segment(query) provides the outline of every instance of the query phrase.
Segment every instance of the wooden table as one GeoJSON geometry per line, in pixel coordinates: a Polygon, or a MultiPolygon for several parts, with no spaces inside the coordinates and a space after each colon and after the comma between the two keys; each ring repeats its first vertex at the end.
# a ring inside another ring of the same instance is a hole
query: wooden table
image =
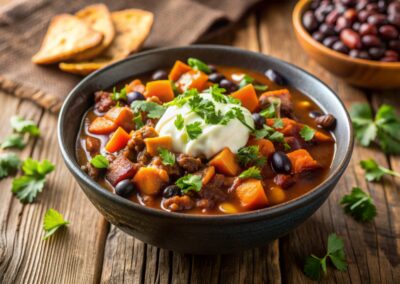
{"type": "MultiPolygon", "coordinates": [[[[0,181],[0,283],[90,283],[94,282],[131,283],[190,283],[277,283],[281,282],[290,283],[311,282],[302,272],[303,260],[311,253],[322,255],[326,248],[326,240],[329,233],[335,232],[344,238],[347,259],[349,266],[348,272],[339,272],[330,268],[324,281],[342,283],[400,283],[400,181],[388,178],[379,183],[365,183],[359,160],[373,156],[381,165],[400,171],[400,158],[386,155],[375,149],[369,149],[356,146],[348,169],[326,203],[306,222],[289,235],[257,249],[250,250],[234,255],[200,256],[184,255],[160,249],[143,243],[127,235],[108,223],[92,206],[66,168],[59,153],[56,133],[57,117],[27,101],[0,92],[0,138],[10,133],[9,117],[16,114],[38,121],[42,132],[41,138],[34,140],[20,153],[23,159],[30,156],[41,160],[47,158],[57,165],[56,171],[52,173],[45,189],[34,204],[22,205],[10,192],[11,178],[0,181]],[[371,194],[377,206],[378,216],[370,224],[360,224],[344,214],[338,201],[355,186],[360,186],[371,194]],[[47,241],[42,241],[42,220],[47,208],[55,208],[64,214],[65,218],[71,222],[70,226],[47,241]]],[[[328,73],[305,55],[295,39],[291,25],[291,11],[295,1],[266,3],[248,14],[232,34],[216,39],[214,43],[230,44],[239,47],[272,55],[295,64],[314,74],[336,91],[348,107],[357,102],[368,102],[375,108],[384,102],[400,107],[400,102],[396,100],[395,92],[381,92],[365,91],[351,87],[328,73]]]]}

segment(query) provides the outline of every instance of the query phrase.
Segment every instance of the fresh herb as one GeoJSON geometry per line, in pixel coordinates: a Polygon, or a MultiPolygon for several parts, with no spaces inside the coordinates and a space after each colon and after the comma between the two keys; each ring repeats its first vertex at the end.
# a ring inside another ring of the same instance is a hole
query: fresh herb
{"type": "Polygon", "coordinates": [[[394,171],[379,165],[376,161],[372,159],[367,159],[369,160],[362,160],[360,163],[361,167],[365,170],[365,178],[369,181],[380,181],[381,179],[385,174],[394,176],[400,178],[400,173],[394,171]]]}
{"type": "Polygon", "coordinates": [[[143,119],[141,113],[138,113],[133,119],[133,121],[135,125],[135,129],[137,130],[143,127],[144,125],[143,119]]]}
{"type": "Polygon", "coordinates": [[[223,103],[227,103],[228,101],[228,96],[227,96],[223,94],[227,91],[223,88],[220,88],[218,84],[213,84],[208,90],[208,91],[212,96],[212,97],[216,102],[223,103]]]}
{"type": "Polygon", "coordinates": [[[279,115],[279,111],[281,103],[281,100],[278,98],[270,98],[270,104],[264,109],[259,114],[266,118],[277,118],[279,115]]]}
{"type": "Polygon", "coordinates": [[[109,162],[105,156],[99,154],[90,160],[90,164],[94,166],[95,168],[100,169],[105,169],[109,166],[109,162]]]}
{"type": "Polygon", "coordinates": [[[363,191],[358,187],[354,187],[349,195],[345,195],[341,200],[340,204],[344,205],[344,209],[346,213],[352,216],[356,220],[364,222],[372,220],[377,214],[375,205],[370,195],[363,191]]]}
{"type": "Polygon", "coordinates": [[[274,122],[273,127],[276,129],[282,129],[284,127],[284,123],[282,119],[280,118],[276,118],[274,122]]]}
{"type": "Polygon", "coordinates": [[[328,241],[327,252],[324,257],[320,258],[314,255],[307,257],[304,267],[304,271],[305,275],[314,280],[319,280],[321,277],[321,269],[325,275],[327,272],[327,259],[329,258],[332,263],[338,270],[343,271],[347,271],[347,265],[345,257],[344,244],[342,239],[335,234],[329,234],[328,241]]]}
{"type": "Polygon", "coordinates": [[[18,134],[12,134],[8,136],[7,136],[4,141],[0,144],[0,148],[3,149],[10,148],[14,148],[23,149],[26,145],[26,143],[24,141],[23,136],[22,136],[18,134]]]}
{"type": "Polygon", "coordinates": [[[45,184],[46,179],[46,175],[53,171],[55,167],[49,160],[45,160],[41,163],[35,160],[29,158],[23,162],[22,169],[25,175],[15,178],[12,183],[12,191],[17,197],[20,201],[24,203],[26,202],[31,203],[36,197],[39,192],[41,192],[45,184]]]}
{"type": "Polygon", "coordinates": [[[374,118],[371,107],[367,104],[355,104],[351,110],[351,115],[356,138],[362,146],[368,147],[373,141],[377,142],[381,149],[386,153],[399,154],[400,152],[400,117],[396,113],[394,107],[385,104],[380,107],[374,118]]]}
{"type": "Polygon", "coordinates": [[[215,106],[213,102],[209,100],[201,98],[200,96],[193,96],[188,102],[190,107],[192,111],[202,118],[207,124],[219,124],[223,117],[223,116],[220,111],[218,112],[216,111],[215,106]]]}
{"type": "Polygon", "coordinates": [[[246,74],[245,74],[242,79],[239,83],[239,88],[242,88],[249,84],[253,84],[255,90],[260,91],[264,91],[268,89],[268,86],[264,85],[256,84],[254,84],[255,79],[252,77],[246,74]]]}
{"type": "Polygon", "coordinates": [[[120,92],[117,92],[115,86],[113,89],[113,94],[112,92],[111,98],[113,101],[117,101],[122,100],[126,101],[127,99],[127,91],[125,87],[120,90],[120,92]]]}
{"type": "Polygon", "coordinates": [[[24,118],[17,116],[13,116],[10,121],[11,125],[15,132],[23,134],[26,133],[30,134],[32,136],[38,136],[40,135],[40,131],[37,125],[34,121],[30,120],[25,120],[24,118]]]}
{"type": "Polygon", "coordinates": [[[165,107],[174,106],[181,107],[186,104],[189,100],[191,98],[199,95],[198,90],[194,88],[192,89],[187,90],[182,94],[181,94],[176,97],[171,101],[164,104],[165,107]]]}
{"type": "Polygon", "coordinates": [[[193,69],[201,71],[207,74],[211,73],[211,71],[207,64],[200,60],[195,58],[188,58],[187,62],[189,66],[191,66],[193,69]]]}
{"type": "Polygon", "coordinates": [[[240,100],[231,96],[226,96],[227,103],[233,104],[241,106],[242,104],[240,100]]]}
{"type": "Polygon", "coordinates": [[[182,115],[180,114],[178,114],[174,122],[175,127],[179,130],[183,129],[184,125],[184,120],[182,115]]]}
{"type": "Polygon", "coordinates": [[[162,106],[156,103],[142,100],[136,100],[138,101],[134,101],[131,105],[131,107],[135,113],[137,113],[141,111],[146,112],[148,117],[151,118],[159,118],[165,113],[166,109],[162,106]]]}
{"type": "Polygon", "coordinates": [[[291,149],[290,145],[285,141],[283,133],[282,133],[278,131],[273,128],[266,125],[265,126],[264,124],[262,129],[255,129],[252,131],[252,135],[258,140],[258,139],[262,139],[264,138],[269,140],[273,142],[282,143],[284,147],[285,151],[287,151],[291,149]]]}
{"type": "Polygon", "coordinates": [[[306,141],[308,141],[312,140],[314,136],[316,131],[310,127],[306,125],[304,125],[300,131],[299,133],[302,138],[306,141]]]}
{"type": "Polygon", "coordinates": [[[191,124],[186,125],[186,132],[189,137],[191,140],[195,139],[200,135],[202,134],[202,128],[200,127],[201,123],[201,122],[198,121],[191,124]]]}
{"type": "Polygon", "coordinates": [[[266,91],[268,88],[268,86],[266,85],[253,84],[253,85],[255,89],[255,90],[260,91],[266,91]]]}
{"type": "Polygon", "coordinates": [[[43,221],[43,228],[45,232],[43,239],[44,240],[48,239],[51,236],[57,231],[60,227],[68,225],[69,223],[68,221],[64,220],[63,216],[59,212],[54,209],[50,208],[45,214],[43,221]]]}
{"type": "Polygon", "coordinates": [[[176,181],[176,185],[181,189],[182,193],[186,194],[187,193],[192,190],[193,191],[198,192],[201,190],[202,186],[202,180],[201,176],[197,175],[189,174],[180,178],[176,181]]]}
{"type": "Polygon", "coordinates": [[[265,164],[266,160],[266,158],[265,157],[260,155],[258,146],[246,146],[248,147],[243,147],[239,149],[237,154],[236,156],[239,163],[242,167],[246,167],[250,165],[253,165],[261,167],[265,164]]]}
{"type": "Polygon", "coordinates": [[[169,165],[172,166],[175,164],[175,155],[167,149],[163,148],[158,148],[158,152],[161,158],[163,164],[167,166],[169,165]]]}
{"type": "Polygon", "coordinates": [[[239,176],[240,179],[247,179],[251,178],[258,179],[262,179],[261,173],[259,168],[253,166],[242,172],[239,176]]]}
{"type": "Polygon", "coordinates": [[[6,177],[17,170],[21,164],[21,161],[17,155],[13,153],[0,153],[0,179],[6,177]]]}

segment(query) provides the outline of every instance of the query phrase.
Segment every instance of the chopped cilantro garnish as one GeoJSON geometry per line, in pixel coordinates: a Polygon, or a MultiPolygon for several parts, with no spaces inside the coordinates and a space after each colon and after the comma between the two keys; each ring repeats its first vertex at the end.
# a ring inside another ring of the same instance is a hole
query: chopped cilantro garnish
{"type": "Polygon", "coordinates": [[[306,125],[304,125],[300,131],[299,133],[302,138],[306,141],[308,141],[312,140],[314,136],[316,131],[310,127],[306,125]]]}
{"type": "Polygon", "coordinates": [[[178,114],[174,122],[175,127],[179,130],[183,129],[184,125],[184,120],[182,115],[180,114],[178,114]]]}
{"type": "Polygon", "coordinates": [[[90,160],[90,164],[92,165],[96,168],[101,169],[105,169],[109,166],[109,162],[106,157],[105,157],[102,155],[96,155],[95,157],[90,160]]]}
{"type": "Polygon", "coordinates": [[[4,141],[0,144],[0,148],[4,149],[9,148],[14,148],[23,149],[25,146],[26,145],[22,136],[18,134],[12,134],[7,136],[6,136],[4,141]]]}
{"type": "Polygon", "coordinates": [[[111,99],[115,101],[123,100],[126,101],[127,99],[127,91],[125,87],[120,90],[120,92],[117,92],[115,86],[113,89],[113,92],[111,96],[111,99]]]}
{"type": "Polygon", "coordinates": [[[239,84],[239,88],[242,88],[249,84],[252,84],[254,82],[254,78],[253,78],[250,76],[246,74],[245,74],[239,84]]]}
{"type": "Polygon", "coordinates": [[[281,104],[281,100],[278,98],[270,98],[270,102],[269,106],[268,106],[260,112],[260,116],[261,115],[266,118],[274,118],[278,117],[279,113],[280,106],[281,104]]]}
{"type": "Polygon", "coordinates": [[[141,111],[146,112],[148,117],[151,118],[159,118],[164,114],[166,109],[162,106],[156,103],[140,100],[136,100],[138,101],[134,101],[131,105],[131,107],[135,113],[137,113],[141,111]]]}
{"type": "Polygon", "coordinates": [[[202,122],[197,121],[196,122],[189,124],[186,125],[186,132],[188,136],[191,140],[195,139],[202,134],[202,128],[200,127],[201,123],[202,122]]]}
{"type": "Polygon", "coordinates": [[[211,71],[207,64],[200,60],[195,58],[188,58],[187,62],[189,66],[196,70],[198,70],[208,74],[212,72],[211,71]]]}
{"type": "Polygon", "coordinates": [[[34,121],[30,120],[25,120],[24,118],[16,116],[12,116],[10,121],[11,125],[15,132],[25,134],[23,133],[27,133],[33,136],[38,136],[40,135],[40,131],[37,125],[34,121]]]}
{"type": "Polygon", "coordinates": [[[223,94],[227,91],[223,88],[220,88],[218,84],[213,84],[208,90],[209,93],[211,94],[213,99],[217,102],[222,103],[227,103],[228,101],[228,96],[227,96],[223,94]]]}
{"type": "Polygon", "coordinates": [[[261,173],[259,168],[253,166],[242,172],[239,176],[240,179],[247,179],[251,178],[258,179],[262,179],[261,173]]]}
{"type": "Polygon", "coordinates": [[[376,215],[376,208],[372,199],[369,194],[368,194],[358,187],[354,187],[349,195],[345,195],[341,200],[340,204],[344,205],[344,209],[346,213],[350,215],[355,219],[363,222],[372,220],[376,215]]]}
{"type": "Polygon", "coordinates": [[[164,104],[165,107],[174,106],[181,107],[188,102],[190,98],[197,96],[198,96],[199,93],[198,93],[197,89],[193,88],[193,89],[186,90],[183,94],[181,94],[174,98],[175,99],[171,101],[164,104]]]}
{"type": "Polygon", "coordinates": [[[135,125],[135,129],[137,130],[143,127],[144,126],[143,119],[141,113],[138,113],[133,119],[133,121],[135,125]]]}
{"type": "Polygon", "coordinates": [[[192,190],[193,191],[198,192],[201,190],[202,186],[202,180],[201,176],[197,175],[189,174],[180,178],[176,181],[176,185],[180,188],[183,193],[185,194],[192,190]]]}
{"type": "Polygon", "coordinates": [[[280,129],[284,127],[284,123],[282,119],[280,118],[276,118],[274,122],[273,127],[277,129],[280,129]]]}
{"type": "Polygon", "coordinates": [[[236,156],[239,163],[242,167],[246,167],[250,165],[253,165],[261,167],[265,164],[266,160],[266,158],[265,157],[260,155],[258,146],[246,146],[248,147],[243,147],[239,149],[237,154],[236,156]]]}
{"type": "Polygon", "coordinates": [[[400,178],[400,173],[394,171],[379,165],[376,161],[372,159],[367,159],[369,160],[362,160],[360,163],[361,167],[365,170],[365,178],[369,181],[380,181],[381,179],[385,174],[394,176],[400,178]]]}
{"type": "Polygon", "coordinates": [[[46,211],[43,222],[43,228],[45,232],[45,237],[44,235],[43,240],[45,240],[55,233],[60,227],[68,225],[69,223],[68,221],[64,220],[63,216],[59,212],[52,208],[46,211]]]}
{"type": "Polygon", "coordinates": [[[158,151],[161,158],[163,164],[167,166],[169,165],[172,166],[175,164],[175,155],[167,149],[163,148],[158,148],[158,151]]]}
{"type": "Polygon", "coordinates": [[[21,164],[21,161],[17,155],[13,153],[0,153],[0,179],[6,177],[17,170],[21,164]]]}

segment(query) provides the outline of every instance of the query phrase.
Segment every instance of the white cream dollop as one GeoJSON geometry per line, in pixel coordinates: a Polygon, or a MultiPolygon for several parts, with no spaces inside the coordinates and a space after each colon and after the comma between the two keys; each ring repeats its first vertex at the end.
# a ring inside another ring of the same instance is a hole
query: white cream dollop
{"type": "MultiPolygon", "coordinates": [[[[173,143],[173,151],[180,153],[184,153],[193,156],[198,156],[203,155],[207,158],[212,157],[226,147],[230,149],[235,154],[241,147],[245,146],[249,138],[250,130],[241,122],[236,118],[231,119],[226,125],[218,124],[208,124],[198,115],[191,110],[190,106],[187,103],[181,107],[175,106],[169,106],[156,125],[156,130],[160,136],[171,136],[173,143]],[[199,121],[202,132],[196,139],[190,140],[186,133],[185,127],[180,130],[178,130],[174,123],[179,114],[183,117],[185,126],[189,124],[199,121]]],[[[249,126],[254,127],[254,123],[250,112],[245,108],[236,104],[216,102],[209,93],[201,93],[200,96],[204,99],[210,100],[214,103],[216,111],[221,111],[222,114],[225,114],[234,107],[240,108],[244,116],[246,122],[249,126]]]]}

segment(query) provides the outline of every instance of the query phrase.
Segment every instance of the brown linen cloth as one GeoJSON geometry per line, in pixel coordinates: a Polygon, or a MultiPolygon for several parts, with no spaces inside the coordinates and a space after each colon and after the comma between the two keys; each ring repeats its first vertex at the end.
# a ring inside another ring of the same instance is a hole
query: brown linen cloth
{"type": "Polygon", "coordinates": [[[87,5],[100,2],[105,3],[111,11],[129,8],[138,8],[148,10],[155,14],[155,21],[150,35],[144,44],[144,48],[184,45],[193,43],[210,32],[236,22],[249,7],[261,0],[130,0],[112,0],[102,1],[80,0],[13,0],[10,4],[0,9],[0,89],[17,96],[31,99],[47,109],[54,112],[58,111],[65,97],[81,78],[77,76],[62,72],[55,66],[37,66],[31,62],[31,57],[38,50],[51,18],[55,15],[61,13],[74,13],[87,5]]]}

